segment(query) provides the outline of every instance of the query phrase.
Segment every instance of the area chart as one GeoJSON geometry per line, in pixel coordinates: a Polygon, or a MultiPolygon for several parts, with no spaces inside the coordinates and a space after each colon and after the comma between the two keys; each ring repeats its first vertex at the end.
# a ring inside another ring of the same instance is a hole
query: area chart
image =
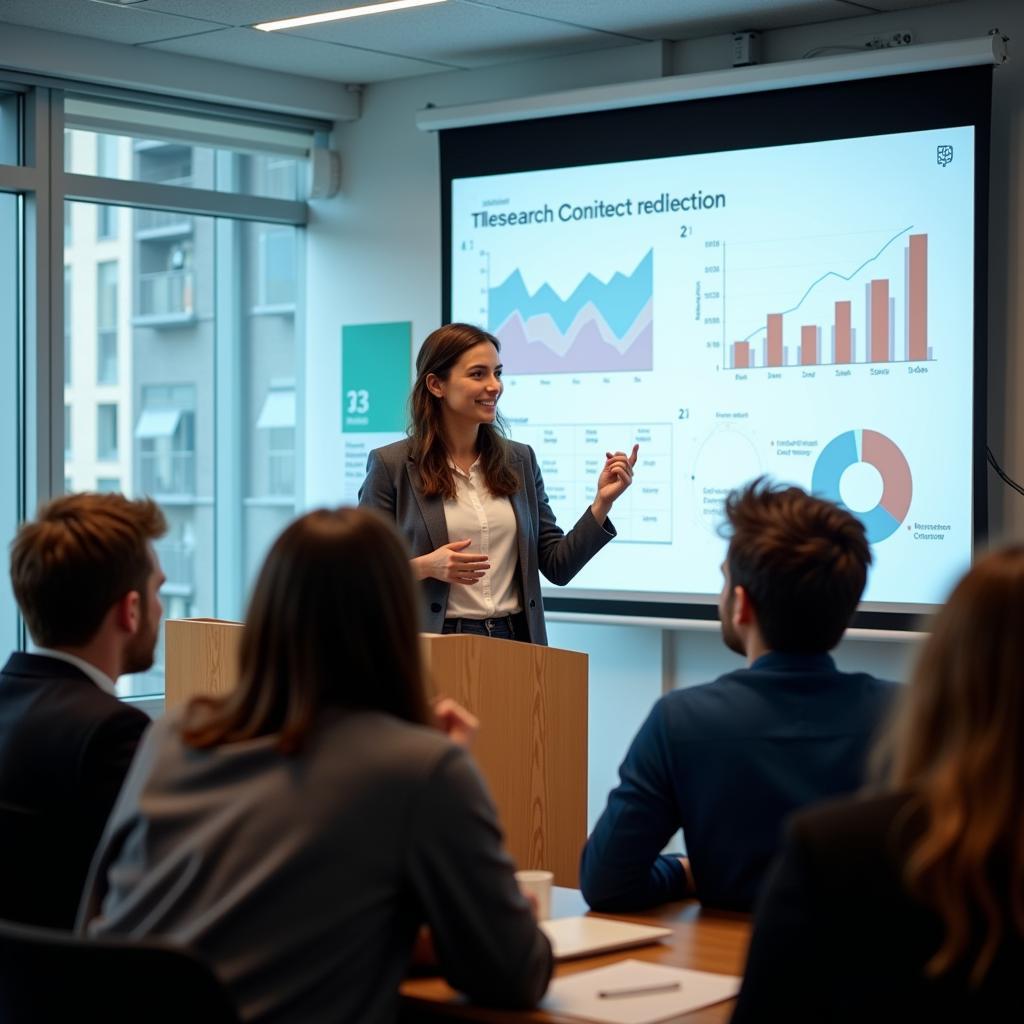
{"type": "Polygon", "coordinates": [[[531,294],[519,269],[514,270],[502,283],[488,290],[488,327],[502,343],[502,360],[506,374],[533,374],[640,371],[653,369],[653,250],[649,250],[629,274],[615,273],[606,283],[588,273],[564,300],[547,282],[531,294]]]}

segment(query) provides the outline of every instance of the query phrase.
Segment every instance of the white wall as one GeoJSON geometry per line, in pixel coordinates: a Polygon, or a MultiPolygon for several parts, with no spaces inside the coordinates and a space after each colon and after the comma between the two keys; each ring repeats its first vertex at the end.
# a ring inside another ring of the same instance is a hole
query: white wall
{"type": "MultiPolygon", "coordinates": [[[[435,75],[368,87],[360,120],[336,126],[335,143],[343,158],[343,192],[337,199],[315,203],[309,230],[308,285],[307,460],[310,504],[336,500],[340,492],[341,438],[332,425],[338,422],[339,334],[342,323],[411,319],[418,340],[441,322],[438,140],[415,129],[414,114],[429,103],[444,106],[593,85],[729,67],[728,36],[664,46],[650,44],[496,69],[435,75]]],[[[554,622],[550,628],[552,644],[589,652],[591,669],[591,813],[599,810],[630,738],[663,688],[701,683],[739,664],[711,631],[675,632],[554,622]]],[[[1021,178],[1024,107],[1024,57],[995,71],[992,138],[990,296],[989,441],[1009,472],[1024,476],[1024,415],[1014,398],[1024,391],[1024,360],[1016,344],[1022,325],[1020,241],[1024,227],[1021,178]]],[[[764,60],[796,59],[816,47],[859,43],[872,33],[908,29],[922,43],[984,35],[994,27],[1024,41],[1024,5],[1015,0],[974,0],[778,31],[764,35],[764,60]]],[[[913,653],[912,643],[847,639],[838,650],[839,664],[902,680],[913,653]]],[[[996,537],[1024,534],[1024,511],[1018,498],[993,479],[990,487],[991,519],[996,537]]]]}

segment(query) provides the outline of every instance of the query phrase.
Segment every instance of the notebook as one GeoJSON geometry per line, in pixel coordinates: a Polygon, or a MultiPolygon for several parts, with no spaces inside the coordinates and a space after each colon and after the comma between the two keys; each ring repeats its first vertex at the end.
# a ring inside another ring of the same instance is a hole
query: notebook
{"type": "Polygon", "coordinates": [[[694,1010],[736,997],[740,985],[740,978],[627,959],[593,970],[587,970],[554,979],[541,1005],[541,1009],[560,1016],[569,1016],[603,1024],[649,1024],[677,1018],[694,1010]]]}
{"type": "Polygon", "coordinates": [[[543,921],[539,925],[551,942],[555,959],[561,960],[655,943],[671,935],[671,929],[591,916],[577,916],[543,921]]]}

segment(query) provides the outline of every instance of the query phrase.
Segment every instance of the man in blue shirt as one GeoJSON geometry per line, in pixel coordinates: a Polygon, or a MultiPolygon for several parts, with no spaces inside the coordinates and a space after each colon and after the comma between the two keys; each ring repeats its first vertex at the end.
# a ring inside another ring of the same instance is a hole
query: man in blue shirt
{"type": "Polygon", "coordinates": [[[620,780],[582,853],[581,888],[591,908],[610,911],[632,910],[694,895],[707,905],[745,911],[751,909],[763,877],[778,847],[784,818],[802,805],[857,789],[862,784],[871,741],[894,696],[895,686],[866,674],[839,672],[828,652],[838,644],[863,594],[871,554],[862,524],[847,511],[793,487],[774,487],[762,479],[730,495],[724,507],[730,539],[719,606],[724,643],[747,658],[747,668],[726,674],[708,684],[676,691],[658,701],[634,740],[620,769],[620,780]],[[681,827],[688,857],[659,853],[681,827]]]}

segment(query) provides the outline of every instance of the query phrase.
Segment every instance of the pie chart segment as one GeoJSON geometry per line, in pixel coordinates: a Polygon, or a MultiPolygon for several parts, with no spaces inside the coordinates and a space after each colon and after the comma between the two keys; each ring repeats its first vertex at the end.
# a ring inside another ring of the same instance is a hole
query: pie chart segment
{"type": "Polygon", "coordinates": [[[878,506],[885,510],[899,523],[904,520],[909,510],[912,496],[912,480],[909,466],[902,452],[893,441],[883,434],[870,430],[863,430],[862,459],[875,467],[882,477],[884,484],[883,493],[878,506]]]}
{"type": "Polygon", "coordinates": [[[888,538],[899,528],[908,513],[912,497],[912,479],[908,462],[899,447],[885,435],[873,430],[851,430],[839,435],[827,444],[818,457],[812,476],[812,490],[814,494],[834,502],[858,517],[865,526],[869,542],[875,544],[888,538]],[[878,504],[870,510],[849,509],[841,499],[840,482],[847,468],[860,462],[868,463],[877,470],[883,480],[883,492],[878,504]]]}

